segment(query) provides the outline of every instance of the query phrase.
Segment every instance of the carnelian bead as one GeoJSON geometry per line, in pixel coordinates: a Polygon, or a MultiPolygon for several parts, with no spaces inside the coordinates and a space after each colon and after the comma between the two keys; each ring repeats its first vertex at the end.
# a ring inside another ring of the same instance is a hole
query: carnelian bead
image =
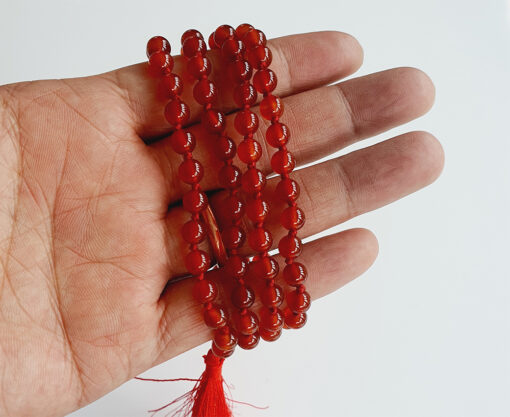
{"type": "Polygon", "coordinates": [[[228,74],[231,79],[235,84],[239,84],[250,80],[252,75],[252,68],[248,62],[243,60],[236,60],[228,64],[228,74]]]}
{"type": "Polygon", "coordinates": [[[279,272],[279,266],[276,260],[273,257],[269,256],[267,257],[263,257],[253,262],[252,267],[252,271],[256,278],[262,278],[260,279],[270,280],[275,279],[279,272]]]}
{"type": "Polygon", "coordinates": [[[242,202],[238,197],[233,195],[228,195],[222,202],[221,208],[222,214],[226,215],[228,220],[232,222],[239,220],[242,216],[244,212],[244,206],[242,202]]]}
{"type": "Polygon", "coordinates": [[[157,51],[151,54],[149,58],[149,63],[150,67],[154,74],[162,73],[163,70],[168,72],[172,70],[174,62],[172,57],[166,52],[157,51]]]}
{"type": "Polygon", "coordinates": [[[201,38],[191,36],[186,39],[182,44],[182,53],[185,57],[190,58],[200,54],[204,54],[207,50],[207,46],[204,40],[201,38]]]}
{"type": "Polygon", "coordinates": [[[220,349],[213,343],[211,347],[211,350],[215,356],[216,356],[223,359],[230,357],[234,352],[235,348],[234,348],[230,350],[225,350],[225,351],[220,349]]]}
{"type": "Polygon", "coordinates": [[[245,309],[250,308],[253,304],[255,300],[255,294],[251,288],[247,286],[243,285],[238,285],[233,288],[231,295],[231,299],[232,303],[236,308],[241,309],[245,309]]]}
{"type": "MultiPolygon", "coordinates": [[[[283,301],[284,296],[282,288],[278,285],[268,285],[261,289],[260,299],[263,305],[267,307],[277,307],[281,305],[283,301]]],[[[267,283],[271,283],[268,280],[267,283]]]]}
{"type": "Polygon", "coordinates": [[[242,186],[244,191],[249,194],[259,192],[264,188],[266,181],[265,175],[259,170],[255,168],[250,168],[243,174],[242,181],[242,186]]]}
{"type": "Polygon", "coordinates": [[[269,93],[273,91],[276,87],[277,83],[277,79],[275,73],[270,69],[266,68],[256,72],[253,78],[253,85],[259,93],[269,93]]]}
{"type": "Polygon", "coordinates": [[[195,220],[189,220],[182,226],[181,231],[182,236],[185,241],[191,244],[197,244],[201,242],[205,239],[206,235],[206,227],[201,221],[195,220]]]}
{"type": "Polygon", "coordinates": [[[185,265],[188,271],[193,275],[198,275],[202,273],[206,272],[210,265],[210,259],[209,255],[205,252],[201,250],[192,250],[186,255],[185,260],[185,265]]]}
{"type": "Polygon", "coordinates": [[[218,47],[215,42],[214,39],[214,33],[211,33],[208,39],[208,44],[210,49],[218,49],[218,47]]]}
{"type": "Polygon", "coordinates": [[[250,231],[248,235],[248,240],[251,248],[255,251],[260,252],[265,251],[270,249],[272,244],[272,238],[271,234],[266,228],[260,227],[261,228],[256,228],[250,231]]]}
{"type": "Polygon", "coordinates": [[[257,93],[254,87],[248,82],[239,85],[234,88],[233,95],[234,100],[237,106],[242,107],[251,106],[256,103],[257,99],[257,93]]]}
{"type": "Polygon", "coordinates": [[[232,225],[225,228],[221,233],[223,242],[227,249],[235,249],[240,247],[244,244],[245,238],[245,234],[242,228],[236,225],[232,225]]]}
{"type": "Polygon", "coordinates": [[[246,213],[249,219],[254,223],[264,222],[269,210],[269,207],[266,201],[258,198],[249,200],[246,204],[246,213]]]}
{"type": "Polygon", "coordinates": [[[202,122],[206,129],[207,130],[212,133],[221,133],[225,128],[226,121],[225,116],[222,112],[213,109],[209,109],[204,111],[202,115],[202,122]]]}
{"type": "Polygon", "coordinates": [[[286,150],[281,149],[275,152],[271,158],[271,164],[273,171],[279,174],[287,174],[291,172],[294,168],[296,163],[294,158],[292,154],[286,150]]]}
{"type": "Polygon", "coordinates": [[[288,328],[294,329],[298,329],[301,328],[305,325],[307,320],[307,316],[306,313],[294,313],[289,309],[288,308],[284,310],[285,324],[288,328]]]}
{"type": "Polygon", "coordinates": [[[225,264],[225,270],[230,277],[238,278],[242,277],[246,274],[247,268],[247,263],[244,257],[237,255],[231,255],[227,260],[225,264]]]}
{"type": "Polygon", "coordinates": [[[164,113],[165,117],[169,123],[175,126],[178,125],[182,125],[188,121],[190,116],[190,112],[189,108],[186,103],[177,98],[168,102],[164,109],[164,113]]]}
{"type": "Polygon", "coordinates": [[[148,58],[154,53],[157,52],[164,52],[168,54],[170,54],[171,50],[171,47],[169,41],[165,38],[161,36],[155,36],[150,39],[147,43],[146,53],[148,58]]]}
{"type": "Polygon", "coordinates": [[[217,287],[215,283],[208,279],[203,279],[195,282],[192,292],[193,296],[197,302],[203,304],[211,302],[215,299],[218,293],[217,287]]]}
{"type": "Polygon", "coordinates": [[[202,55],[198,55],[189,59],[187,63],[187,69],[190,74],[197,79],[199,79],[203,76],[208,76],[211,71],[211,65],[210,60],[206,57],[202,55]]]}
{"type": "Polygon", "coordinates": [[[303,211],[299,207],[295,206],[290,206],[285,209],[282,213],[280,219],[281,224],[288,230],[294,229],[295,230],[299,229],[303,226],[305,221],[305,217],[303,211]]]}
{"type": "Polygon", "coordinates": [[[249,110],[240,110],[236,115],[234,120],[234,124],[236,129],[241,135],[245,135],[252,134],[257,130],[258,126],[258,118],[255,113],[249,110]]]}
{"type": "Polygon", "coordinates": [[[232,38],[226,40],[221,47],[221,51],[222,55],[225,60],[233,61],[240,58],[244,52],[245,48],[243,42],[237,39],[232,38]]]}
{"type": "Polygon", "coordinates": [[[229,189],[233,189],[238,188],[241,182],[242,174],[239,168],[233,165],[224,165],[219,172],[219,181],[222,186],[229,189]]]}
{"type": "Polygon", "coordinates": [[[181,43],[182,45],[185,41],[187,39],[191,37],[199,38],[203,39],[203,37],[201,33],[198,30],[194,29],[188,29],[190,30],[186,30],[181,37],[181,43]]]}
{"type": "Polygon", "coordinates": [[[283,328],[284,322],[284,318],[283,313],[280,309],[274,308],[265,308],[260,311],[260,327],[266,330],[275,331],[279,330],[283,328]]]}
{"type": "Polygon", "coordinates": [[[246,335],[240,334],[238,337],[238,344],[242,349],[249,350],[254,348],[258,345],[260,338],[260,336],[258,332],[255,333],[250,335],[246,335]]]}
{"type": "Polygon", "coordinates": [[[204,105],[213,102],[217,95],[217,89],[214,83],[207,79],[203,79],[198,81],[195,85],[193,89],[193,95],[196,101],[200,104],[204,105]]]}
{"type": "Polygon", "coordinates": [[[283,104],[282,100],[278,97],[273,95],[268,95],[261,101],[259,106],[260,112],[263,117],[268,120],[272,120],[274,118],[280,117],[283,113],[283,104]]]}
{"type": "Polygon", "coordinates": [[[180,165],[178,171],[178,175],[181,180],[182,181],[188,184],[193,184],[199,182],[202,178],[204,173],[202,165],[197,160],[191,159],[185,159],[180,165]]]}
{"type": "Polygon", "coordinates": [[[235,29],[228,25],[221,25],[215,30],[214,35],[214,40],[216,44],[216,45],[221,46],[228,39],[234,38],[235,36],[235,29]]]}
{"type": "Polygon", "coordinates": [[[287,295],[287,306],[295,313],[301,313],[305,312],[310,308],[311,298],[308,292],[304,291],[299,291],[299,289],[293,290],[295,291],[290,291],[287,295]]]}
{"type": "Polygon", "coordinates": [[[247,310],[242,311],[237,311],[234,315],[233,319],[235,324],[235,327],[239,333],[246,335],[253,334],[258,331],[259,321],[257,315],[251,311],[247,310]]]}
{"type": "Polygon", "coordinates": [[[259,160],[261,156],[262,152],[261,146],[259,142],[251,138],[247,138],[241,142],[238,146],[237,154],[238,154],[240,160],[246,164],[255,162],[259,160]]]}
{"type": "Polygon", "coordinates": [[[227,317],[225,311],[221,307],[217,306],[211,306],[213,307],[204,309],[203,314],[205,323],[209,328],[216,329],[220,328],[225,326],[227,322],[227,317]]]}
{"type": "Polygon", "coordinates": [[[247,30],[245,34],[242,36],[242,40],[244,44],[245,44],[247,48],[253,48],[260,45],[261,46],[265,46],[267,41],[266,38],[265,34],[261,31],[254,28],[251,30],[247,30]]]}
{"type": "Polygon", "coordinates": [[[261,328],[259,332],[262,339],[266,341],[271,342],[276,340],[281,336],[282,330],[272,331],[266,330],[261,328]]]}
{"type": "Polygon", "coordinates": [[[299,185],[293,179],[289,178],[284,178],[278,183],[275,191],[277,196],[283,201],[290,203],[294,202],[298,197],[300,192],[299,185]]]}
{"type": "Polygon", "coordinates": [[[279,122],[277,122],[270,125],[266,131],[266,139],[269,145],[273,147],[278,148],[286,144],[290,137],[290,131],[286,125],[279,122]]]}
{"type": "Polygon", "coordinates": [[[238,38],[242,39],[245,34],[250,30],[254,29],[254,27],[252,25],[245,23],[241,24],[235,29],[235,32],[238,38]]]}
{"type": "Polygon", "coordinates": [[[206,195],[202,191],[194,190],[190,190],[183,195],[183,207],[188,211],[192,213],[197,213],[203,210],[207,205],[207,199],[206,195]]]}
{"type": "Polygon", "coordinates": [[[217,141],[214,147],[214,151],[218,159],[222,160],[226,160],[231,159],[235,156],[236,152],[236,147],[234,141],[230,138],[225,136],[221,136],[217,141]]]}
{"type": "Polygon", "coordinates": [[[214,331],[214,345],[219,349],[223,351],[228,351],[234,349],[237,343],[237,339],[234,333],[227,328],[228,327],[224,327],[214,331]]]}
{"type": "Polygon", "coordinates": [[[193,151],[196,143],[194,135],[190,132],[185,130],[179,129],[172,134],[170,138],[170,143],[173,149],[176,153],[183,154],[193,151]]]}
{"type": "Polygon", "coordinates": [[[272,58],[272,53],[267,47],[263,46],[258,46],[247,50],[246,56],[248,61],[253,68],[258,69],[262,69],[266,68],[271,64],[272,58]]]}
{"type": "Polygon", "coordinates": [[[163,98],[174,98],[178,96],[182,93],[183,89],[183,84],[181,78],[176,74],[171,73],[164,76],[159,83],[158,87],[158,91],[159,95],[163,98]]]}
{"type": "Polygon", "coordinates": [[[280,241],[278,247],[280,253],[283,257],[288,258],[292,258],[297,257],[301,253],[302,245],[301,240],[297,237],[290,234],[283,237],[280,241]]]}
{"type": "Polygon", "coordinates": [[[307,275],[307,271],[304,265],[298,262],[294,262],[290,264],[287,264],[284,268],[283,273],[283,277],[287,284],[294,287],[299,286],[306,280],[307,275]]]}

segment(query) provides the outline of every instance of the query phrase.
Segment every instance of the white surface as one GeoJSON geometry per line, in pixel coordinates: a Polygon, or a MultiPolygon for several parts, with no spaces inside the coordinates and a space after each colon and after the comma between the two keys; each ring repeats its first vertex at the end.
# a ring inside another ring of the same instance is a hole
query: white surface
{"type": "MultiPolygon", "coordinates": [[[[270,36],[327,29],[347,31],[357,37],[365,48],[365,61],[360,74],[402,65],[416,66],[428,72],[437,86],[436,106],[427,116],[357,146],[363,146],[408,130],[427,129],[441,139],[446,152],[446,169],[438,182],[425,190],[374,213],[370,213],[340,226],[338,230],[358,226],[371,228],[380,240],[380,259],[364,276],[332,295],[313,304],[309,325],[301,331],[285,335],[275,344],[263,344],[253,352],[237,352],[225,368],[226,378],[237,386],[233,392],[236,399],[270,407],[266,412],[237,406],[238,416],[342,416],[347,417],[396,416],[510,416],[510,309],[509,304],[510,168],[509,123],[510,116],[509,4],[502,1],[449,0],[297,1],[122,1],[72,0],[18,1],[0,0],[0,49],[1,53],[0,84],[29,79],[80,76],[104,71],[143,60],[146,39],[155,34],[165,34],[175,44],[183,30],[195,26],[206,34],[222,23],[238,24],[247,21],[262,28],[270,36]]],[[[154,384],[131,381],[92,405],[74,413],[72,417],[134,417],[183,393],[189,386],[184,383],[154,384]]],[[[205,350],[205,345],[149,371],[146,375],[165,377],[197,376],[202,370],[200,356],[205,350]]]]}

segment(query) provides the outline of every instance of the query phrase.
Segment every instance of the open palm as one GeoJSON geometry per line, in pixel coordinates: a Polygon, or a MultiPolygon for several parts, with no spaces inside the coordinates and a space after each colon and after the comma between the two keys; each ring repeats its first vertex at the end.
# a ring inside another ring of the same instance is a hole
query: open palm
{"type": "MultiPolygon", "coordinates": [[[[210,335],[191,296],[189,279],[168,285],[168,281],[186,272],[181,259],[185,249],[178,230],[187,217],[179,203],[183,189],[174,175],[180,161],[166,139],[171,131],[162,114],[163,102],[156,96],[156,81],[148,77],[144,63],[88,78],[20,83],[0,87],[0,253],[2,269],[0,279],[0,416],[60,416],[91,402],[141,372],[205,341],[210,335]]],[[[413,119],[430,109],[435,91],[427,75],[410,67],[390,70],[328,86],[332,82],[355,72],[362,62],[362,49],[352,37],[334,31],[277,38],[270,43],[274,53],[273,67],[279,76],[278,94],[285,97],[285,121],[293,130],[290,146],[300,164],[311,162],[353,143],[413,119]]],[[[294,173],[302,188],[300,204],[308,218],[300,236],[311,235],[362,213],[377,208],[429,184],[439,175],[443,162],[442,147],[429,133],[415,131],[294,173]]],[[[366,270],[377,256],[377,242],[369,230],[353,229],[308,243],[302,256],[309,269],[311,296],[318,297],[336,289],[366,270]]],[[[214,198],[220,192],[216,179],[217,162],[212,155],[212,142],[200,131],[195,157],[204,163],[206,175],[202,183],[214,198]]],[[[232,116],[235,109],[226,92],[217,105],[232,116]]],[[[281,233],[276,215],[268,223],[277,240],[281,233]]],[[[196,122],[200,109],[194,108],[192,122],[196,122]]],[[[268,180],[268,189],[274,188],[274,180],[268,180]]],[[[177,71],[183,67],[177,58],[177,71]]]]}

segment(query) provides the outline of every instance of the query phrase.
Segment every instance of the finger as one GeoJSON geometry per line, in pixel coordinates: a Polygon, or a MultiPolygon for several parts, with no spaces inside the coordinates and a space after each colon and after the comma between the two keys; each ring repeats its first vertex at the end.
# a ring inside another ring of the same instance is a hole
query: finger
{"type": "MultiPolygon", "coordinates": [[[[329,83],[353,73],[360,67],[363,57],[361,46],[353,37],[344,33],[332,31],[324,31],[283,37],[270,40],[268,43],[273,53],[273,60],[271,67],[278,76],[277,94],[284,96],[329,83]]],[[[163,107],[166,101],[157,97],[157,80],[148,76],[146,63],[142,63],[99,75],[114,82],[118,89],[118,93],[130,108],[135,130],[144,139],[157,138],[170,131],[170,126],[163,116],[163,107]]],[[[207,52],[212,61],[213,72],[211,77],[216,83],[225,81],[222,70],[221,58],[216,50],[207,52]]],[[[220,95],[216,104],[225,112],[231,111],[234,106],[230,89],[219,88],[220,95]]],[[[194,82],[190,81],[184,91],[183,98],[192,109],[192,121],[196,119],[201,110],[201,106],[196,104],[191,93],[194,82]]],[[[185,63],[181,57],[176,57],[174,71],[180,74],[184,73],[185,63]]],[[[181,45],[173,45],[173,50],[178,51],[181,45]]]]}
{"type": "MultiPolygon", "coordinates": [[[[306,244],[300,260],[307,266],[309,279],[306,284],[309,292],[314,299],[321,297],[341,287],[367,270],[375,260],[378,250],[377,240],[371,232],[365,229],[352,229],[311,242],[306,244]]],[[[154,365],[169,359],[206,341],[211,338],[211,332],[204,324],[200,308],[190,295],[194,281],[188,279],[169,286],[160,301],[161,315],[161,330],[159,355],[155,361],[154,365]]],[[[283,262],[279,256],[278,261],[283,262]]]]}
{"type": "MultiPolygon", "coordinates": [[[[382,132],[409,121],[427,112],[434,101],[434,86],[426,74],[413,68],[397,68],[349,80],[335,85],[307,91],[284,99],[285,111],[282,121],[290,126],[292,135],[288,146],[299,164],[311,162],[360,140],[382,132]]],[[[171,147],[169,138],[152,145],[155,157],[159,163],[164,175],[168,192],[172,201],[180,199],[183,189],[176,174],[177,168],[181,161],[181,157],[175,153],[171,147]]],[[[200,185],[206,189],[215,189],[219,187],[217,173],[221,164],[217,159],[214,152],[215,138],[207,136],[199,127],[194,127],[197,137],[201,138],[193,155],[204,165],[206,174],[200,185]]],[[[270,164],[270,155],[275,151],[265,144],[265,131],[268,124],[260,118],[262,124],[257,131],[256,138],[263,147],[263,155],[258,164],[266,173],[271,171],[270,164]]],[[[240,141],[240,137],[229,127],[229,133],[235,140],[240,141]]],[[[229,115],[227,126],[232,126],[234,115],[229,115]]],[[[237,166],[243,166],[236,158],[237,166]]]]}

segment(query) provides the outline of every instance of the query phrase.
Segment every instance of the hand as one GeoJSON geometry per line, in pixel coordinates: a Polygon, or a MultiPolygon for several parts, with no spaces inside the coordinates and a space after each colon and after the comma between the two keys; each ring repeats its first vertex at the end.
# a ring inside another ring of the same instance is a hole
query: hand
{"type": "MultiPolygon", "coordinates": [[[[178,204],[184,189],[175,177],[180,160],[168,145],[169,127],[162,115],[163,102],[156,97],[156,81],[148,77],[143,63],[92,77],[19,83],[0,87],[0,255],[2,269],[0,276],[0,416],[59,416],[86,405],[141,372],[207,340],[211,336],[191,295],[189,279],[167,286],[169,280],[185,273],[182,258],[185,248],[178,230],[188,216],[178,204]]],[[[279,38],[270,42],[274,54],[273,67],[279,78],[277,94],[285,96],[284,120],[292,129],[291,149],[300,164],[311,162],[355,142],[395,127],[425,113],[433,102],[434,88],[428,77],[416,69],[398,68],[325,86],[356,71],[362,62],[362,51],[356,40],[340,32],[324,32],[279,38]]],[[[443,156],[440,144],[427,132],[412,132],[294,173],[302,188],[300,203],[308,219],[299,236],[305,237],[396,200],[432,182],[442,170],[443,156]]],[[[308,243],[301,258],[309,270],[308,288],[314,298],[328,294],[364,272],[374,261],[378,248],[374,235],[365,229],[352,229],[308,243]]],[[[195,154],[207,170],[202,187],[215,191],[217,163],[211,155],[211,141],[200,140],[195,154]]],[[[222,110],[233,112],[232,100],[225,95],[220,99],[222,110]]],[[[276,216],[269,220],[270,229],[281,235],[276,216]]],[[[201,109],[192,104],[194,122],[201,109]]],[[[176,69],[182,70],[182,62],[177,58],[176,69]]],[[[188,90],[184,99],[192,105],[188,90]]],[[[262,164],[268,172],[267,158],[262,164]]]]}

